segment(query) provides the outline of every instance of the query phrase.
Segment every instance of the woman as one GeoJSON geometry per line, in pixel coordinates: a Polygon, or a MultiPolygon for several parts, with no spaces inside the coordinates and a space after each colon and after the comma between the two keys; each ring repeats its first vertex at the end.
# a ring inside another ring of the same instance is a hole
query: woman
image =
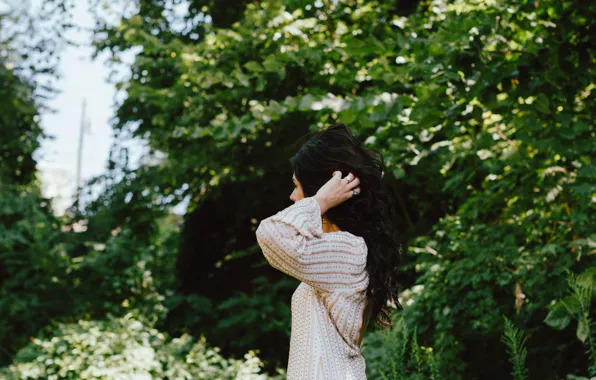
{"type": "Polygon", "coordinates": [[[294,190],[290,197],[294,204],[260,223],[256,233],[265,258],[275,268],[302,281],[292,296],[292,320],[288,375],[288,380],[327,380],[366,379],[365,362],[361,353],[361,343],[368,321],[375,320],[386,328],[392,325],[386,309],[388,302],[399,306],[397,299],[396,267],[399,261],[400,252],[392,234],[392,206],[388,194],[381,184],[383,160],[365,149],[345,125],[339,124],[314,134],[292,158],[294,190]]]}

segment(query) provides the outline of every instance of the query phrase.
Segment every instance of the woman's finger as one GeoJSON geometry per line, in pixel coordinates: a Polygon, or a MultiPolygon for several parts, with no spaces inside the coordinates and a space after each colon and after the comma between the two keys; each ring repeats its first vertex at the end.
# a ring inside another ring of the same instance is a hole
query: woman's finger
{"type": "Polygon", "coordinates": [[[354,197],[360,195],[361,192],[360,187],[358,187],[352,190],[351,191],[351,197],[354,197]]]}
{"type": "Polygon", "coordinates": [[[350,183],[349,181],[348,187],[349,189],[353,189],[359,185],[360,183],[360,182],[359,178],[355,177],[350,183]]]}

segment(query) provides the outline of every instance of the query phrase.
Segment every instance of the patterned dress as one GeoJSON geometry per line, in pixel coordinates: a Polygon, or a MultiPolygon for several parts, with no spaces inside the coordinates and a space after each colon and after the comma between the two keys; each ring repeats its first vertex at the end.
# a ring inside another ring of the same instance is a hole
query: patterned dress
{"type": "Polygon", "coordinates": [[[288,380],[366,380],[364,359],[361,353],[361,342],[370,314],[366,294],[369,278],[366,270],[367,248],[364,239],[344,231],[323,233],[320,207],[314,198],[310,197],[301,200],[273,216],[262,221],[256,232],[258,242],[266,259],[275,268],[302,281],[293,294],[291,303],[292,319],[288,374],[288,380]]]}

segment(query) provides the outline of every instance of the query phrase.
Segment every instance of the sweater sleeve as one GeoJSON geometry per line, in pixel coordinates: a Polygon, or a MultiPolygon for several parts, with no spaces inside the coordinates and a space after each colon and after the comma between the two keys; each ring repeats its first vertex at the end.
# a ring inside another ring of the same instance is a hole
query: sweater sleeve
{"type": "Polygon", "coordinates": [[[261,221],[256,233],[258,242],[265,257],[271,266],[312,286],[321,290],[330,292],[363,283],[367,278],[365,274],[366,260],[366,245],[363,239],[347,233],[323,233],[320,207],[314,198],[310,197],[301,200],[273,216],[261,221]]]}

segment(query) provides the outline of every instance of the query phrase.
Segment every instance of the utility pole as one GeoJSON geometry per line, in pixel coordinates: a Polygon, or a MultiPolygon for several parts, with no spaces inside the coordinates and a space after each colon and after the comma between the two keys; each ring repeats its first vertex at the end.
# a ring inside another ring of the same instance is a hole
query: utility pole
{"type": "Polygon", "coordinates": [[[86,99],[83,99],[82,104],[82,111],[80,127],[80,134],[78,151],[77,164],[77,173],[76,180],[77,190],[76,197],[77,205],[80,199],[81,181],[82,159],[83,145],[86,123],[86,99]]]}

